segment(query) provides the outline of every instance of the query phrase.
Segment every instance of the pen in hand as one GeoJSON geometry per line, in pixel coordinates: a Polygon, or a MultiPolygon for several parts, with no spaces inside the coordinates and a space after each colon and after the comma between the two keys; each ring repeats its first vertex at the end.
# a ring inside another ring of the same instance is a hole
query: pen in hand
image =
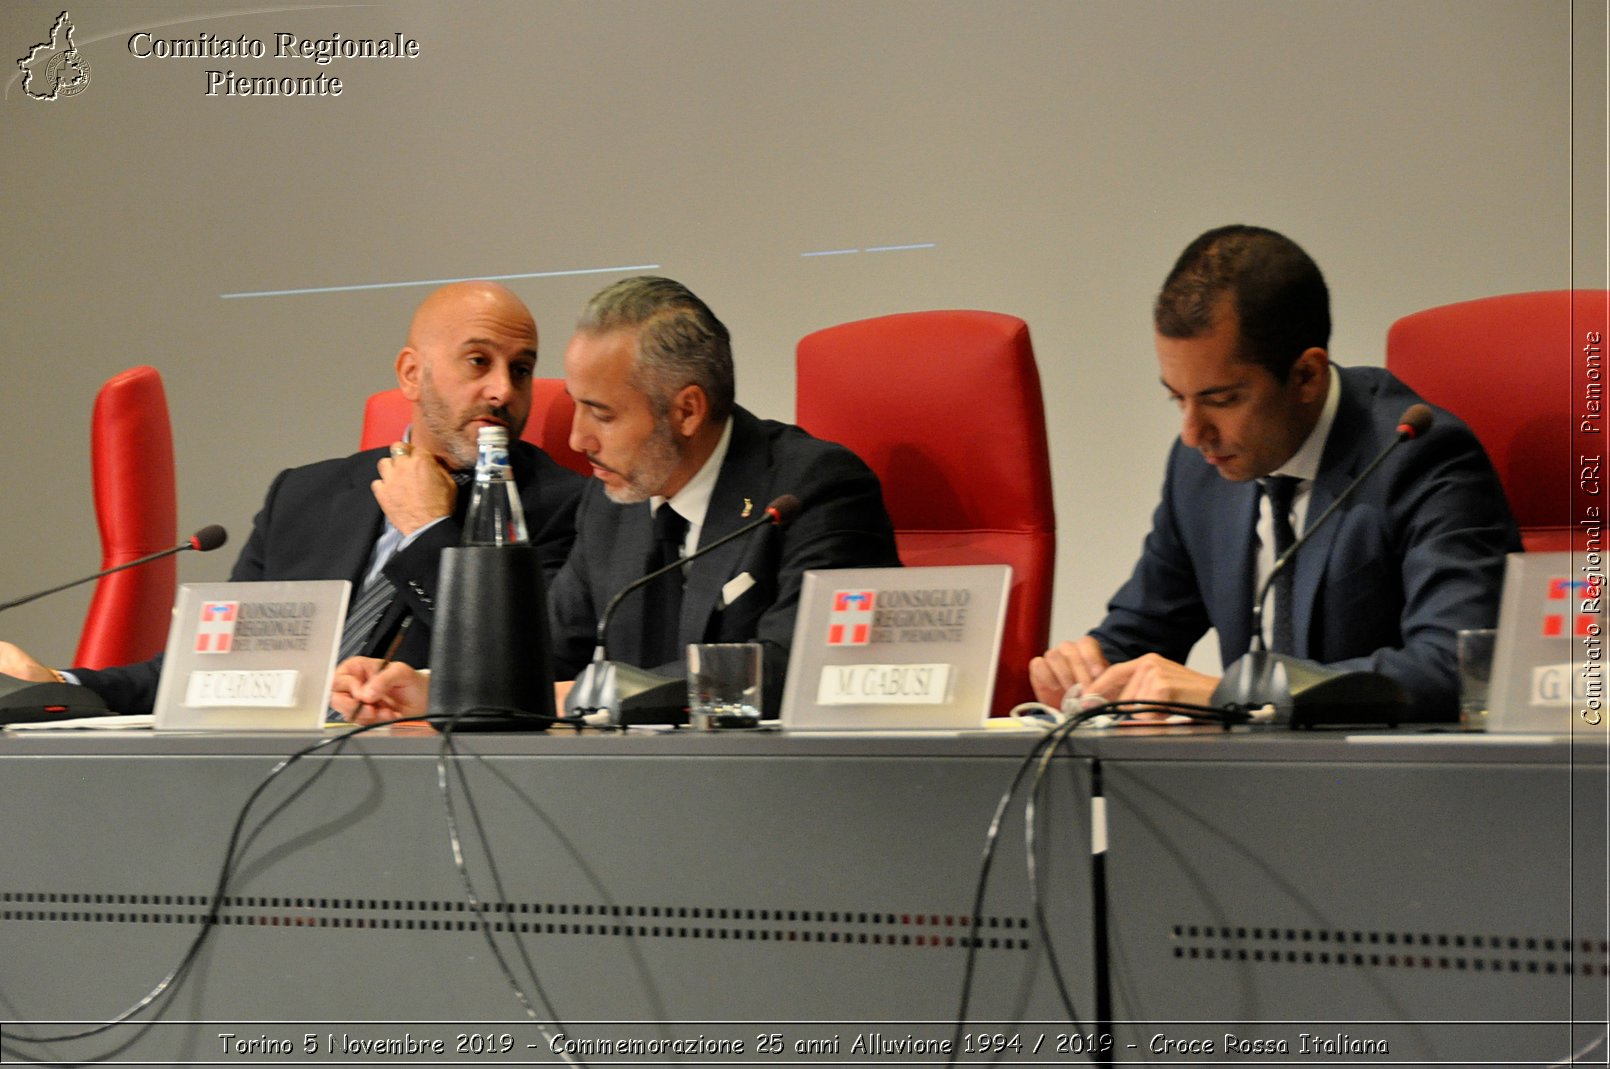
{"type": "Polygon", "coordinates": [[[382,659],[380,670],[383,670],[393,662],[394,658],[415,618],[413,615],[408,615],[402,621],[396,633],[387,647],[382,659]]]}

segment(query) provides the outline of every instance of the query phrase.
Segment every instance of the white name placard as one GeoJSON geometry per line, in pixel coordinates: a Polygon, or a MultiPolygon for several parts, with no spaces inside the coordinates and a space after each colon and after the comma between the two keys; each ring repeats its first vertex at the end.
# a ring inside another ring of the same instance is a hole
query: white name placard
{"type": "Polygon", "coordinates": [[[952,665],[945,663],[913,664],[858,664],[824,665],[819,682],[817,701],[820,705],[924,705],[945,703],[949,699],[952,665]]]}
{"type": "Polygon", "coordinates": [[[1573,675],[1571,663],[1539,666],[1532,668],[1532,681],[1529,704],[1534,706],[1557,707],[1571,707],[1573,697],[1580,702],[1587,697],[1584,675],[1579,671],[1573,675]]]}
{"type": "Polygon", "coordinates": [[[226,670],[198,671],[189,674],[185,691],[184,704],[192,708],[250,707],[289,708],[296,704],[296,686],[300,672],[293,670],[226,670]]]}

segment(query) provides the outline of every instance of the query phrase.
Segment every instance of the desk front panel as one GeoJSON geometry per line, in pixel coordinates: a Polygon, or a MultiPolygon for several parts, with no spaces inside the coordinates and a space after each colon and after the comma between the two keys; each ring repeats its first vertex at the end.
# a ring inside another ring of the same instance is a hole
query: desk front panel
{"type": "MultiPolygon", "coordinates": [[[[953,1022],[960,995],[974,885],[987,823],[1028,745],[1024,739],[863,744],[857,740],[537,738],[510,740],[464,739],[466,755],[447,765],[470,871],[500,948],[540,1016],[565,1021],[751,1021],[858,1022],[898,1035],[897,1022],[953,1022]]],[[[209,943],[158,1018],[205,1021],[518,1021],[523,1013],[493,957],[452,860],[433,741],[374,739],[341,756],[306,758],[278,779],[254,808],[242,860],[209,943]]],[[[15,739],[0,741],[0,885],[0,1016],[9,1021],[109,1018],[131,1004],[180,959],[212,897],[230,826],[244,799],[292,743],[145,739],[122,747],[15,739]]],[[[1034,923],[1024,870],[1021,819],[1012,818],[983,908],[971,1018],[1009,1021],[1063,1017],[1034,923]]],[[[1048,917],[1078,1007],[1093,1008],[1087,761],[1060,759],[1049,804],[1056,817],[1042,832],[1048,917]]],[[[219,1029],[160,1028],[135,1038],[133,1050],[147,1057],[197,1058],[219,1029]]],[[[81,1056],[112,1044],[102,1039],[55,1047],[56,1056],[81,1056]]]]}
{"type": "Polygon", "coordinates": [[[1576,765],[1558,749],[1539,761],[1427,760],[1426,748],[1340,748],[1324,761],[1301,760],[1299,745],[1283,760],[1251,760],[1247,748],[1231,743],[1192,759],[1103,761],[1109,821],[1108,920],[1115,1018],[1135,1022],[1120,1029],[1120,1048],[1142,1061],[1194,1063],[1268,1058],[1281,1041],[1294,1060],[1354,1058],[1361,1064],[1408,1058],[1453,1063],[1551,1062],[1603,1039],[1606,995],[1605,764],[1576,765]]]}

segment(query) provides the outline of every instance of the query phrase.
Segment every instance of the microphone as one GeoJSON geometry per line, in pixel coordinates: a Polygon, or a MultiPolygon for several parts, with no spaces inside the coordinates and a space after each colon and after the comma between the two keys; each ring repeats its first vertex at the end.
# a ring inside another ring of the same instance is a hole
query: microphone
{"type": "Polygon", "coordinates": [[[223,546],[227,540],[227,531],[220,525],[208,525],[198,530],[186,541],[178,545],[102,571],[60,585],[0,604],[0,612],[19,606],[60,591],[98,579],[116,572],[136,567],[188,550],[200,552],[209,552],[223,546]]]}
{"type": "MultiPolygon", "coordinates": [[[[187,547],[199,552],[209,552],[223,546],[227,541],[227,532],[222,526],[214,524],[203,527],[196,531],[188,541],[187,547]]],[[[179,551],[186,547],[176,547],[175,551],[179,551]]]]}
{"type": "Polygon", "coordinates": [[[799,498],[789,493],[775,498],[756,519],[680,559],[643,575],[618,591],[607,604],[596,627],[594,657],[577,678],[566,700],[566,714],[577,715],[608,710],[612,723],[669,723],[685,705],[685,685],[682,680],[664,677],[635,666],[607,661],[605,634],[615,611],[627,596],[659,578],[728,543],[768,524],[781,527],[792,521],[803,506],[799,498]]]}
{"type": "MultiPolygon", "coordinates": [[[[104,701],[88,688],[64,682],[36,683],[0,674],[0,724],[104,715],[107,711],[104,701]]],[[[198,530],[184,543],[58,586],[0,604],[0,612],[119,571],[139,566],[188,550],[207,552],[221,547],[227,540],[226,529],[217,525],[209,525],[198,530]]]]}
{"type": "Polygon", "coordinates": [[[1393,726],[1410,701],[1401,685],[1375,672],[1338,673],[1289,655],[1266,653],[1262,621],[1264,608],[1275,577],[1292,562],[1298,550],[1334,516],[1376,469],[1402,444],[1424,435],[1434,423],[1434,412],[1422,402],[1409,406],[1401,416],[1393,439],[1276,560],[1257,591],[1251,617],[1252,633],[1249,652],[1232,664],[1211,697],[1212,704],[1275,705],[1277,723],[1288,723],[1293,727],[1381,720],[1381,716],[1360,717],[1372,708],[1393,726]]]}

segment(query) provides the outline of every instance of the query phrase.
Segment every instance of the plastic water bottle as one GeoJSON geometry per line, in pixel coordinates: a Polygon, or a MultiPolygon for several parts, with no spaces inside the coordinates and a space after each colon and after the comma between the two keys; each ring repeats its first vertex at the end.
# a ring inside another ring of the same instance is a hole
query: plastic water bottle
{"type": "Polygon", "coordinates": [[[529,540],[521,502],[510,464],[507,427],[483,426],[478,431],[478,457],[472,497],[467,516],[463,539],[464,545],[528,545],[529,540]]]}

